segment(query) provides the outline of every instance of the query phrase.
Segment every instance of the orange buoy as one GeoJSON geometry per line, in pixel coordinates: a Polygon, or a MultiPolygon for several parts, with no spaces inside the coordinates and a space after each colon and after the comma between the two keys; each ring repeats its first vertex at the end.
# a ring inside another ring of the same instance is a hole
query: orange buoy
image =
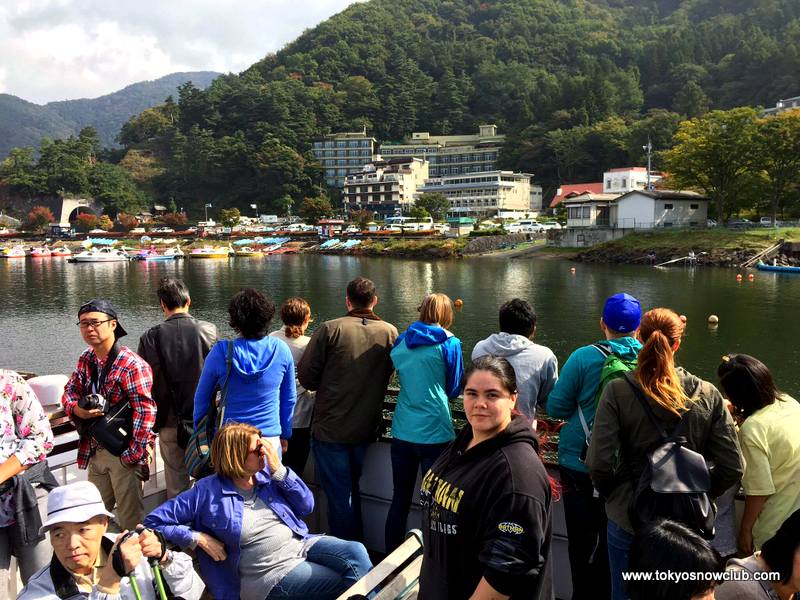
{"type": "Polygon", "coordinates": [[[749,281],[753,281],[754,279],[754,275],[751,273],[752,274],[748,274],[748,279],[749,281]]]}
{"type": "Polygon", "coordinates": [[[737,274],[736,276],[736,280],[738,281],[742,281],[743,278],[741,274],[737,274]]]}
{"type": "Polygon", "coordinates": [[[570,270],[571,273],[574,274],[576,273],[576,268],[574,267],[573,266],[570,270]]]}
{"type": "Polygon", "coordinates": [[[454,305],[455,307],[460,309],[463,305],[463,300],[459,299],[457,299],[454,301],[454,305]]]}

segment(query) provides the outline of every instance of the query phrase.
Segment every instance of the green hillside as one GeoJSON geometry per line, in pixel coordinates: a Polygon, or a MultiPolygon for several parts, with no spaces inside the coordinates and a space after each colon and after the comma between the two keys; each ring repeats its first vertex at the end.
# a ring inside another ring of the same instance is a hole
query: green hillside
{"type": "Polygon", "coordinates": [[[192,72],[187,73],[174,73],[156,80],[136,83],[110,94],[96,98],[53,102],[43,105],[37,105],[8,94],[0,94],[0,158],[5,157],[12,148],[27,146],[37,147],[43,138],[59,139],[78,134],[84,126],[93,126],[97,131],[103,146],[114,146],[116,137],[122,125],[132,116],[163,101],[168,95],[176,95],[178,86],[188,81],[204,90],[218,74],[213,72],[192,72]]]}

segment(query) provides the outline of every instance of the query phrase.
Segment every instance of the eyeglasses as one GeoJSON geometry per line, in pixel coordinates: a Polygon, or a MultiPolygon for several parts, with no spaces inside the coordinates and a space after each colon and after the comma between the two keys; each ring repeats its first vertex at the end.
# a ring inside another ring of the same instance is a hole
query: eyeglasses
{"type": "Polygon", "coordinates": [[[115,319],[108,319],[106,320],[78,321],[76,324],[79,328],[84,329],[92,328],[93,329],[97,329],[101,325],[115,319]]]}

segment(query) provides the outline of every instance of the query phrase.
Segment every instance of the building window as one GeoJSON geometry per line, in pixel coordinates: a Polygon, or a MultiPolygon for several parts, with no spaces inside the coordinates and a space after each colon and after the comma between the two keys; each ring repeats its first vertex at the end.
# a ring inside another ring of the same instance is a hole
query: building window
{"type": "Polygon", "coordinates": [[[699,209],[699,204],[690,204],[690,209],[695,210],[699,209]]]}
{"type": "Polygon", "coordinates": [[[664,210],[672,210],[673,208],[673,204],[671,203],[667,203],[669,204],[664,204],[664,210]]]}

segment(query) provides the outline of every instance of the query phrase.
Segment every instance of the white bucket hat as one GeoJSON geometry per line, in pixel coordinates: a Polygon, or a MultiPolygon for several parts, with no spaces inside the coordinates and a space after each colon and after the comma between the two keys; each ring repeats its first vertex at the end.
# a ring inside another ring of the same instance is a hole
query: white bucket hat
{"type": "Polygon", "coordinates": [[[40,530],[40,535],[46,532],[52,527],[60,523],[83,523],[96,516],[103,515],[114,518],[113,514],[106,510],[100,493],[94,484],[88,481],[81,481],[52,489],[48,496],[48,506],[47,518],[40,530]]]}

